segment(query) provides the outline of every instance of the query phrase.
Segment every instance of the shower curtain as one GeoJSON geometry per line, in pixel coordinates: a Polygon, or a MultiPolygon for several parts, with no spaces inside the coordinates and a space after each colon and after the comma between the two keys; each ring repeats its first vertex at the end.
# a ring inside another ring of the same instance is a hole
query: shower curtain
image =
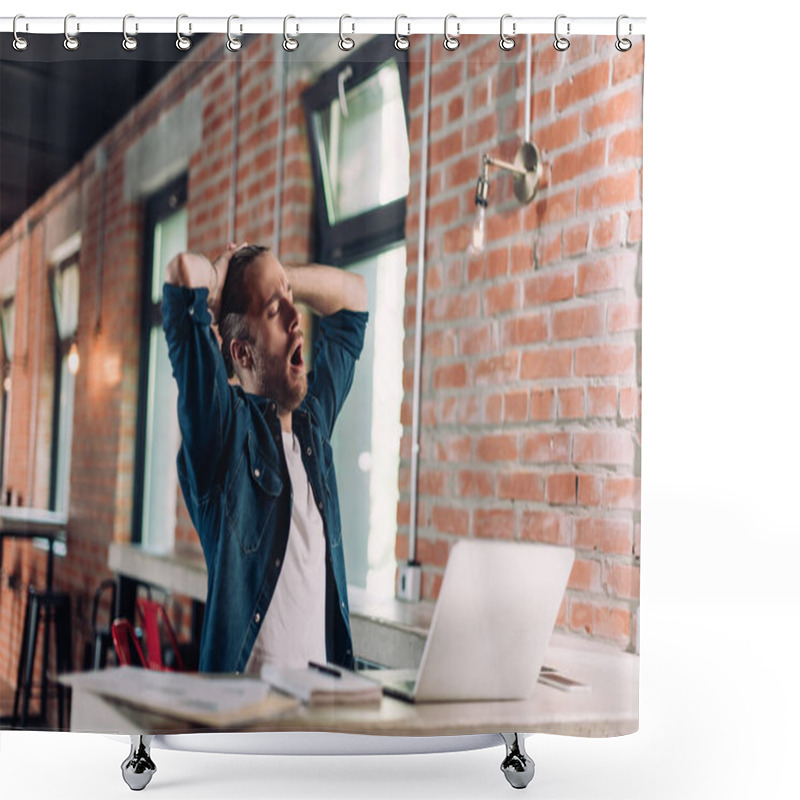
{"type": "MultiPolygon", "coordinates": [[[[65,542],[54,558],[53,589],[70,597],[71,670],[90,668],[98,629],[117,614],[136,620],[136,600],[148,592],[161,602],[190,659],[199,657],[211,607],[206,574],[222,581],[214,548],[200,542],[206,506],[189,496],[175,462],[181,443],[177,386],[163,330],[166,264],[181,251],[216,259],[230,243],[264,244],[285,265],[324,264],[361,276],[368,295],[368,322],[351,389],[323,446],[318,491],[335,495],[322,504],[327,547],[341,563],[326,573],[325,656],[335,661],[331,637],[351,646],[356,667],[418,667],[455,544],[474,540],[545,544],[574,551],[574,563],[557,601],[550,649],[571,654],[556,674],[581,685],[536,686],[558,698],[541,730],[593,737],[637,730],[640,547],[643,36],[622,44],[614,35],[522,36],[500,48],[497,35],[440,36],[372,36],[298,35],[298,47],[280,35],[198,35],[177,49],[174,36],[151,33],[123,52],[118,34],[82,34],[71,51],[58,36],[33,37],[24,51],[2,40],[3,210],[0,250],[2,313],[2,512],[6,529],[25,516],[65,527],[65,542]],[[594,702],[601,722],[562,709],[594,702]],[[100,583],[117,580],[115,605],[100,583]]],[[[0,597],[0,667],[6,716],[19,686],[28,586],[45,587],[48,555],[35,541],[5,538],[0,597]]],[[[313,369],[326,328],[309,303],[299,309],[305,364],[313,369]]],[[[221,471],[249,469],[261,492],[258,445],[238,461],[218,452],[221,471]]],[[[33,694],[31,712],[41,730],[57,727],[56,704],[33,694]]],[[[57,667],[55,638],[45,671],[41,645],[34,656],[33,686],[57,667]]],[[[235,542],[246,555],[271,528],[260,523],[235,542]]],[[[501,716],[504,726],[528,730],[525,717],[501,716]]],[[[100,644],[110,665],[117,656],[107,640],[100,644]]],[[[431,731],[458,733],[444,721],[431,731]]]]}

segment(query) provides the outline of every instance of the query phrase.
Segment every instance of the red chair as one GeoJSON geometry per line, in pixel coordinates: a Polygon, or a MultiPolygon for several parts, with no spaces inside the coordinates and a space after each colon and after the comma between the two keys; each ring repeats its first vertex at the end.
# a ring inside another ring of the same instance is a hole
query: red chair
{"type": "Polygon", "coordinates": [[[163,605],[150,599],[138,598],[136,602],[136,612],[142,626],[144,651],[140,645],[134,629],[129,620],[122,618],[114,620],[111,630],[113,643],[120,665],[136,665],[132,659],[131,642],[141,666],[148,669],[166,671],[186,671],[178,642],[163,605]],[[162,645],[162,636],[166,637],[172,656],[169,664],[165,659],[166,649],[162,645]]]}
{"type": "Polygon", "coordinates": [[[121,666],[146,666],[147,663],[140,646],[133,627],[128,619],[122,618],[116,618],[111,625],[111,635],[118,661],[121,666]],[[140,664],[133,664],[131,656],[131,643],[133,643],[140,664]]]}
{"type": "Polygon", "coordinates": [[[177,638],[170,623],[164,605],[150,599],[138,598],[136,603],[137,611],[142,623],[147,653],[146,667],[150,669],[168,671],[186,671],[181,654],[177,638]],[[165,663],[162,645],[162,634],[165,634],[174,656],[174,666],[165,663]]]}

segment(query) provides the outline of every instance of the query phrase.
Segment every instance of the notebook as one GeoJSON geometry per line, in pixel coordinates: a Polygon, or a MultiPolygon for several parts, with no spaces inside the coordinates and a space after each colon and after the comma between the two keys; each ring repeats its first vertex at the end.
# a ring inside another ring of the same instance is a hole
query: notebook
{"type": "Polygon", "coordinates": [[[534,692],[574,560],[574,551],[570,548],[534,543],[502,542],[494,540],[465,540],[457,543],[451,551],[419,669],[370,671],[369,675],[381,683],[387,695],[414,702],[525,699],[534,692]]]}

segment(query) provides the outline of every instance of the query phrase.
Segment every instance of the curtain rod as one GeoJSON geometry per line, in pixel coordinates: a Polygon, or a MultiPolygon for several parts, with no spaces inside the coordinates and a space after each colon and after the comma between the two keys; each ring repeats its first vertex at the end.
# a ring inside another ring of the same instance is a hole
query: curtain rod
{"type": "MultiPolygon", "coordinates": [[[[236,37],[248,34],[283,34],[285,24],[291,36],[316,33],[344,34],[395,34],[396,30],[403,36],[418,34],[445,34],[445,17],[359,17],[345,16],[341,23],[339,17],[286,17],[256,17],[234,17],[229,24],[229,17],[204,17],[180,15],[180,31],[185,36],[196,33],[227,33],[229,28],[236,37]]],[[[123,17],[89,17],[74,15],[63,17],[39,17],[19,15],[16,28],[17,34],[64,34],[66,22],[70,36],[86,33],[123,33],[123,17]]],[[[563,35],[616,35],[617,17],[574,17],[559,15],[559,33],[563,35]]],[[[451,14],[446,27],[451,36],[494,33],[500,35],[501,17],[460,17],[451,14]]],[[[506,35],[554,33],[555,17],[517,17],[505,15],[503,30],[506,35]]],[[[177,19],[173,17],[136,17],[129,14],[125,28],[129,36],[154,33],[176,33],[177,19]]],[[[622,30],[625,36],[645,34],[646,17],[626,17],[622,30]]],[[[14,32],[14,17],[0,17],[0,33],[14,32]]]]}

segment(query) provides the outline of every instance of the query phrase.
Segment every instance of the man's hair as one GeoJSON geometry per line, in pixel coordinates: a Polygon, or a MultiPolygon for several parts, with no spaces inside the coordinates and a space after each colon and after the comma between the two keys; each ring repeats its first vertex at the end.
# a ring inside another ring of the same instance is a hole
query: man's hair
{"type": "Polygon", "coordinates": [[[245,315],[250,301],[246,278],[247,269],[258,256],[268,251],[268,247],[257,245],[248,245],[237,250],[230,259],[221,299],[218,328],[222,341],[221,349],[228,377],[234,377],[234,365],[230,350],[232,339],[251,341],[245,315]]]}

